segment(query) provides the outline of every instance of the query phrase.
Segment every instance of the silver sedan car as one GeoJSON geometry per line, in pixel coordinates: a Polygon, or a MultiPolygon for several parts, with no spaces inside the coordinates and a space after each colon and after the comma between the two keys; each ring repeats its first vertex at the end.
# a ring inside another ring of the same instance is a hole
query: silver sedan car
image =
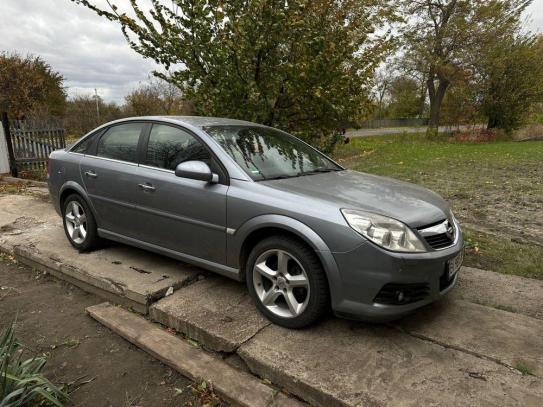
{"type": "Polygon", "coordinates": [[[204,117],[138,117],[108,123],[91,132],[69,148],[51,153],[49,187],[57,211],[62,217],[67,238],[76,249],[86,251],[96,248],[104,238],[139,247],[184,261],[245,283],[258,308],[271,322],[290,328],[300,328],[315,322],[330,309],[338,316],[375,321],[395,319],[440,298],[455,285],[463,254],[462,232],[450,208],[440,196],[422,187],[388,178],[347,170],[306,143],[280,130],[245,121],[204,117]]]}

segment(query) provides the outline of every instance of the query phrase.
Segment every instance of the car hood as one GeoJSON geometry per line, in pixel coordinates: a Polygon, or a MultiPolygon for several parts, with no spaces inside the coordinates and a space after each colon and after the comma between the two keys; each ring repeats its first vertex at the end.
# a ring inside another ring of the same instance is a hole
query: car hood
{"type": "Polygon", "coordinates": [[[263,181],[262,184],[274,189],[298,195],[302,198],[310,197],[336,206],[340,208],[359,209],[376,213],[391,217],[401,221],[412,227],[421,227],[445,219],[449,213],[448,204],[437,194],[421,186],[385,177],[348,170],[324,173],[277,180],[263,181]]]}

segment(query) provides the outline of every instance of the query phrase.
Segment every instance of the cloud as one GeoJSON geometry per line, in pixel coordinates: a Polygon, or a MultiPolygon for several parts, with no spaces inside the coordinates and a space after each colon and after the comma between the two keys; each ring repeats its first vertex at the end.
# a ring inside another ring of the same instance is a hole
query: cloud
{"type": "MultiPolygon", "coordinates": [[[[146,80],[151,71],[158,68],[153,61],[145,60],[128,46],[117,24],[97,15],[92,11],[69,0],[0,0],[0,51],[17,51],[24,54],[30,53],[42,56],[53,68],[64,75],[69,94],[91,94],[96,87],[100,95],[109,101],[122,102],[123,97],[140,82],[146,80]]],[[[535,0],[528,10],[529,18],[526,27],[535,32],[543,32],[543,0],[535,0]]],[[[105,7],[105,0],[96,0],[97,4],[105,7]]]]}
{"type": "Polygon", "coordinates": [[[99,95],[110,101],[122,102],[123,97],[140,82],[146,80],[151,71],[160,68],[152,61],[146,60],[130,48],[122,34],[118,25],[98,16],[90,10],[67,0],[1,0],[0,5],[0,51],[15,51],[25,54],[29,53],[42,56],[51,66],[65,77],[69,94],[91,94],[97,87],[99,95]]]}
{"type": "Polygon", "coordinates": [[[535,0],[528,8],[526,13],[527,15],[527,27],[530,31],[543,34],[543,0],[535,0]]]}

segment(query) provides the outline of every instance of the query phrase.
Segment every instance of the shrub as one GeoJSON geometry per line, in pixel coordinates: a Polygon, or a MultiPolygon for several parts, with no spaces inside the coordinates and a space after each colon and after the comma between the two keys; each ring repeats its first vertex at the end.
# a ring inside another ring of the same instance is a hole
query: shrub
{"type": "Polygon", "coordinates": [[[0,339],[0,407],[37,406],[56,406],[61,407],[67,398],[67,394],[47,380],[41,373],[46,363],[45,357],[36,357],[29,359],[23,360],[23,349],[21,344],[16,338],[14,334],[14,326],[12,323],[3,333],[0,339]]]}
{"type": "Polygon", "coordinates": [[[499,137],[498,131],[491,129],[473,129],[456,133],[449,138],[449,142],[457,142],[464,143],[466,142],[471,143],[475,143],[492,142],[497,140],[503,138],[503,136],[499,137]]]}

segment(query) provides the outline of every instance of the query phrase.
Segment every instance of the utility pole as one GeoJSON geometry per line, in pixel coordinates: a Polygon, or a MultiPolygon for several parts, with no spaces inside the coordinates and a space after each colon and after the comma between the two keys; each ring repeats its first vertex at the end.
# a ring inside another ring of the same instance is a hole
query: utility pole
{"type": "Polygon", "coordinates": [[[99,98],[96,87],[95,89],[94,87],[95,95],[96,108],[97,116],[97,120],[99,124],[100,122],[100,115],[99,102],[99,98]]]}

